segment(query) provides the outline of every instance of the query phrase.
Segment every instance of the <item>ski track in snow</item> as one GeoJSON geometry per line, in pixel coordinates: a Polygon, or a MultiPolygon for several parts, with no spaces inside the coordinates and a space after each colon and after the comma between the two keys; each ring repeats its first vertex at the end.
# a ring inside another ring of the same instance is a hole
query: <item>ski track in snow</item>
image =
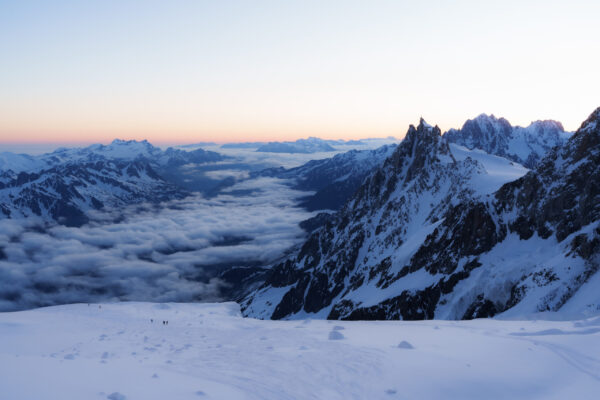
{"type": "Polygon", "coordinates": [[[497,320],[404,322],[400,321],[353,322],[316,320],[268,321],[242,318],[236,303],[204,304],[113,303],[109,304],[79,304],[0,314],[0,399],[76,399],[143,400],[164,399],[433,399],[441,398],[480,399],[522,398],[535,399],[596,398],[600,385],[600,317],[579,321],[503,321],[497,320]]]}

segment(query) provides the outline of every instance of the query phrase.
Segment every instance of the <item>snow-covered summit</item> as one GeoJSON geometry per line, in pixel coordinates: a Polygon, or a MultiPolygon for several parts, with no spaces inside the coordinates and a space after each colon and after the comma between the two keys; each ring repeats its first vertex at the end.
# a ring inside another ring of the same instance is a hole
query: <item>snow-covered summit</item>
{"type": "Polygon", "coordinates": [[[535,121],[526,127],[512,126],[505,118],[498,118],[493,115],[481,114],[472,120],[467,120],[460,130],[451,129],[443,135],[450,141],[471,149],[480,149],[492,154],[510,159],[530,168],[534,167],[553,147],[562,145],[572,133],[565,132],[561,123],[553,120],[535,121]]]}
{"type": "Polygon", "coordinates": [[[25,218],[33,215],[68,225],[78,226],[87,222],[86,212],[108,206],[120,206],[133,203],[163,201],[182,197],[188,192],[162,178],[173,168],[187,164],[198,164],[220,161],[226,158],[218,153],[200,149],[189,151],[171,148],[164,151],[145,140],[141,141],[116,139],[108,145],[96,144],[81,148],[61,148],[50,153],[34,156],[6,153],[0,153],[0,218],[25,218]]]}
{"type": "Polygon", "coordinates": [[[421,117],[420,120],[419,125],[422,125],[424,128],[429,129],[433,129],[433,126],[429,124],[421,117]]]}
{"type": "Polygon", "coordinates": [[[171,162],[173,158],[187,162],[200,162],[219,161],[225,158],[221,154],[200,149],[192,151],[170,148],[163,150],[153,145],[146,140],[139,141],[115,139],[109,145],[99,144],[93,144],[86,147],[60,148],[52,152],[35,156],[5,152],[0,154],[0,170],[17,172],[35,172],[62,164],[69,163],[93,162],[102,160],[126,162],[139,161],[143,160],[151,163],[155,166],[166,165],[171,162]]]}

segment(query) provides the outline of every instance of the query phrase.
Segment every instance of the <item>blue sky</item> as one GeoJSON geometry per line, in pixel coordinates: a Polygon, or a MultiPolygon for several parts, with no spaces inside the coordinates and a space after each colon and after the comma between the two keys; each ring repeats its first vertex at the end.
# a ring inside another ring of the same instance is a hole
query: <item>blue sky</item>
{"type": "Polygon", "coordinates": [[[483,112],[505,117],[514,124],[526,125],[533,119],[555,118],[573,131],[598,104],[600,60],[598,49],[600,2],[594,1],[368,1],[26,1],[0,1],[0,142],[106,142],[115,137],[174,142],[294,139],[311,135],[329,138],[352,138],[393,135],[400,137],[421,116],[445,129],[460,126],[465,120],[483,112]]]}

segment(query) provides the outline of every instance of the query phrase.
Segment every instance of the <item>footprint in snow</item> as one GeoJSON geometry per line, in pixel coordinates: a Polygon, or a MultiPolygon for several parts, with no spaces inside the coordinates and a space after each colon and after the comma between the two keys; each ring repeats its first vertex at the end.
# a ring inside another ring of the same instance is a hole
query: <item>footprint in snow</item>
{"type": "Polygon", "coordinates": [[[198,396],[204,396],[206,395],[205,392],[201,391],[197,391],[194,393],[198,396]]]}
{"type": "Polygon", "coordinates": [[[156,378],[154,379],[158,378],[158,374],[154,373],[152,376],[152,378],[156,378]]]}
{"type": "Polygon", "coordinates": [[[399,343],[397,347],[401,349],[414,349],[414,346],[408,342],[407,341],[403,341],[399,343]]]}
{"type": "Polygon", "coordinates": [[[126,396],[118,392],[114,392],[106,397],[108,398],[106,399],[113,400],[126,400],[126,396]]]}
{"type": "Polygon", "coordinates": [[[328,337],[330,341],[331,340],[340,340],[344,339],[344,335],[338,331],[334,330],[330,332],[328,337]]]}
{"type": "Polygon", "coordinates": [[[397,393],[397,390],[393,389],[388,389],[384,392],[389,395],[393,395],[397,393]]]}
{"type": "Polygon", "coordinates": [[[75,355],[71,354],[68,354],[64,356],[64,359],[69,360],[73,360],[75,359],[75,355]]]}
{"type": "Polygon", "coordinates": [[[343,330],[346,329],[342,326],[336,325],[338,326],[334,326],[333,329],[335,331],[343,330]]]}
{"type": "Polygon", "coordinates": [[[101,357],[103,359],[107,359],[109,358],[109,354],[108,352],[104,352],[101,357]]]}

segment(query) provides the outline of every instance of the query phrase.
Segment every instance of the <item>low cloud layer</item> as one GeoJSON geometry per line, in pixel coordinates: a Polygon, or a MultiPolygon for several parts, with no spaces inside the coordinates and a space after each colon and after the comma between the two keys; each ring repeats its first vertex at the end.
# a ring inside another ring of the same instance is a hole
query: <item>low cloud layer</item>
{"type": "Polygon", "coordinates": [[[302,241],[304,234],[297,224],[312,215],[297,207],[297,199],[307,193],[291,190],[279,180],[268,178],[243,181],[217,197],[209,199],[197,196],[156,206],[144,205],[94,214],[92,223],[83,227],[45,226],[39,220],[0,220],[0,311],[14,310],[54,304],[119,300],[184,301],[218,300],[222,283],[208,272],[219,266],[240,265],[256,262],[266,265],[275,261],[288,249],[302,241]]]}

